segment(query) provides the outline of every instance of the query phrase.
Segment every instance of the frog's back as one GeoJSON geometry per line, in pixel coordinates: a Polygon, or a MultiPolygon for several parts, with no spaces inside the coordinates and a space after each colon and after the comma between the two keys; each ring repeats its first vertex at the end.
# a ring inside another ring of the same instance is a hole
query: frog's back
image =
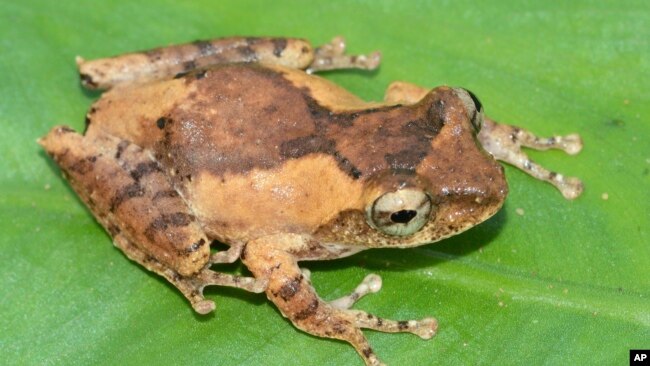
{"type": "MultiPolygon", "coordinates": [[[[91,108],[87,120],[87,135],[106,133],[122,138],[154,151],[158,160],[166,166],[173,167],[181,177],[191,176],[192,172],[208,170],[218,175],[246,172],[254,168],[269,169],[296,155],[327,150],[327,141],[304,141],[316,134],[324,115],[330,112],[313,97],[311,91],[289,80],[285,74],[296,71],[284,70],[280,71],[249,64],[232,64],[205,70],[199,70],[167,81],[127,88],[121,88],[109,91],[91,108]]],[[[355,97],[332,84],[328,84],[330,95],[341,94],[353,103],[362,103],[355,97]]],[[[315,78],[305,74],[304,78],[315,78]]]]}

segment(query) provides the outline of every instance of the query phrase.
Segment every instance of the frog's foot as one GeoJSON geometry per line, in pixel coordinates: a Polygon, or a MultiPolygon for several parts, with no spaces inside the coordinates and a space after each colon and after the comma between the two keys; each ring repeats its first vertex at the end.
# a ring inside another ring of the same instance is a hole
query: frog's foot
{"type": "Polygon", "coordinates": [[[568,199],[575,199],[583,192],[583,183],[576,177],[566,177],[559,173],[548,170],[533,161],[521,150],[521,146],[527,147],[539,150],[560,149],[571,155],[576,154],[580,151],[583,145],[579,135],[575,134],[564,136],[553,136],[549,138],[540,138],[528,131],[517,127],[497,123],[489,118],[485,118],[484,125],[480,132],[478,137],[483,147],[497,159],[510,164],[522,170],[535,178],[551,183],[568,199]]]}
{"type": "Polygon", "coordinates": [[[329,302],[331,306],[340,309],[349,309],[359,300],[366,295],[372,293],[376,293],[380,290],[382,286],[382,282],[381,277],[375,274],[368,274],[364,279],[354,290],[354,291],[347,295],[329,302]]]}
{"type": "Polygon", "coordinates": [[[240,288],[251,292],[258,293],[264,292],[266,285],[263,281],[259,281],[253,278],[234,275],[216,272],[209,269],[202,269],[198,274],[187,276],[182,276],[177,272],[167,267],[152,257],[147,255],[140,249],[121,234],[114,235],[114,244],[123,251],[128,258],[141,264],[149,270],[162,276],[177,288],[190,302],[194,310],[200,314],[207,314],[215,310],[215,302],[205,299],[203,291],[206,286],[216,285],[240,288]]]}
{"type": "Polygon", "coordinates": [[[345,40],[339,36],[332,39],[332,41],[315,49],[314,54],[314,58],[311,64],[305,71],[310,73],[329,70],[342,69],[349,69],[354,68],[358,69],[371,70],[375,69],[379,66],[381,58],[381,54],[377,51],[367,55],[345,55],[345,40]]]}
{"type": "Polygon", "coordinates": [[[255,293],[263,293],[266,287],[266,283],[251,277],[247,277],[217,272],[208,269],[204,269],[196,275],[191,277],[181,278],[183,287],[172,281],[190,301],[195,311],[200,314],[206,314],[214,310],[215,306],[213,301],[207,300],[203,297],[203,289],[207,286],[215,285],[222,286],[234,287],[246,290],[255,293]]]}
{"type": "MultiPolygon", "coordinates": [[[[342,301],[342,306],[337,307],[319,297],[309,281],[301,271],[291,251],[300,249],[303,244],[294,237],[287,235],[253,241],[247,244],[243,261],[257,279],[268,279],[267,296],[290,321],[298,328],[313,335],[347,341],[352,345],[367,365],[382,365],[363,333],[361,329],[370,329],[386,332],[407,332],[415,334],[424,339],[429,339],[435,335],[437,328],[437,321],[432,318],[417,320],[397,321],[384,319],[362,311],[346,309],[351,300],[342,301]]],[[[377,277],[370,276],[360,287],[377,288],[377,277]]],[[[373,292],[365,289],[357,289],[356,293],[373,292]]]]}
{"type": "MultiPolygon", "coordinates": [[[[382,281],[381,277],[375,274],[368,274],[363,280],[351,293],[340,298],[329,301],[329,304],[336,308],[343,309],[349,309],[358,301],[365,296],[371,293],[376,293],[380,291],[382,286],[382,281]]],[[[305,268],[301,268],[301,272],[304,278],[311,284],[311,272],[305,268]]]]}

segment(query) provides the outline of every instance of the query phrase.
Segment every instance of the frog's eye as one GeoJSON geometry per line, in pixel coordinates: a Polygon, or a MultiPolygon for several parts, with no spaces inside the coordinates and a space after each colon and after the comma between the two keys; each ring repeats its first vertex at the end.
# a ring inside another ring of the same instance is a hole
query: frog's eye
{"type": "Polygon", "coordinates": [[[425,225],[429,218],[432,210],[432,205],[431,200],[428,195],[419,190],[411,189],[403,189],[393,192],[389,192],[384,194],[375,200],[373,204],[366,210],[367,219],[370,225],[378,229],[387,234],[397,236],[405,236],[410,235],[418,231],[425,225]]]}
{"type": "Polygon", "coordinates": [[[480,101],[476,95],[470,91],[466,89],[462,88],[456,88],[457,95],[461,98],[471,119],[472,124],[477,134],[479,133],[482,127],[484,118],[483,111],[483,107],[480,101]]]}

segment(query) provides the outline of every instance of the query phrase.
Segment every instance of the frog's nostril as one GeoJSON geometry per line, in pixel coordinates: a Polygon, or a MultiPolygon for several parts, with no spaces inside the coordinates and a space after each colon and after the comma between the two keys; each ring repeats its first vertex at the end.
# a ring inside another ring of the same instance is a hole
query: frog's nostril
{"type": "Polygon", "coordinates": [[[405,224],[409,222],[417,215],[417,211],[413,210],[401,210],[391,214],[390,219],[395,223],[401,223],[405,224]]]}

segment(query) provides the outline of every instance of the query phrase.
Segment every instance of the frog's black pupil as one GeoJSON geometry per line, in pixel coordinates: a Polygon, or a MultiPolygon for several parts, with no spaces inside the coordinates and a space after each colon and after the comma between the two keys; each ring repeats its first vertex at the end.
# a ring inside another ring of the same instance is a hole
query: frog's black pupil
{"type": "Polygon", "coordinates": [[[405,224],[409,222],[417,215],[417,211],[413,210],[401,210],[391,214],[390,219],[395,223],[400,223],[405,224]]]}

